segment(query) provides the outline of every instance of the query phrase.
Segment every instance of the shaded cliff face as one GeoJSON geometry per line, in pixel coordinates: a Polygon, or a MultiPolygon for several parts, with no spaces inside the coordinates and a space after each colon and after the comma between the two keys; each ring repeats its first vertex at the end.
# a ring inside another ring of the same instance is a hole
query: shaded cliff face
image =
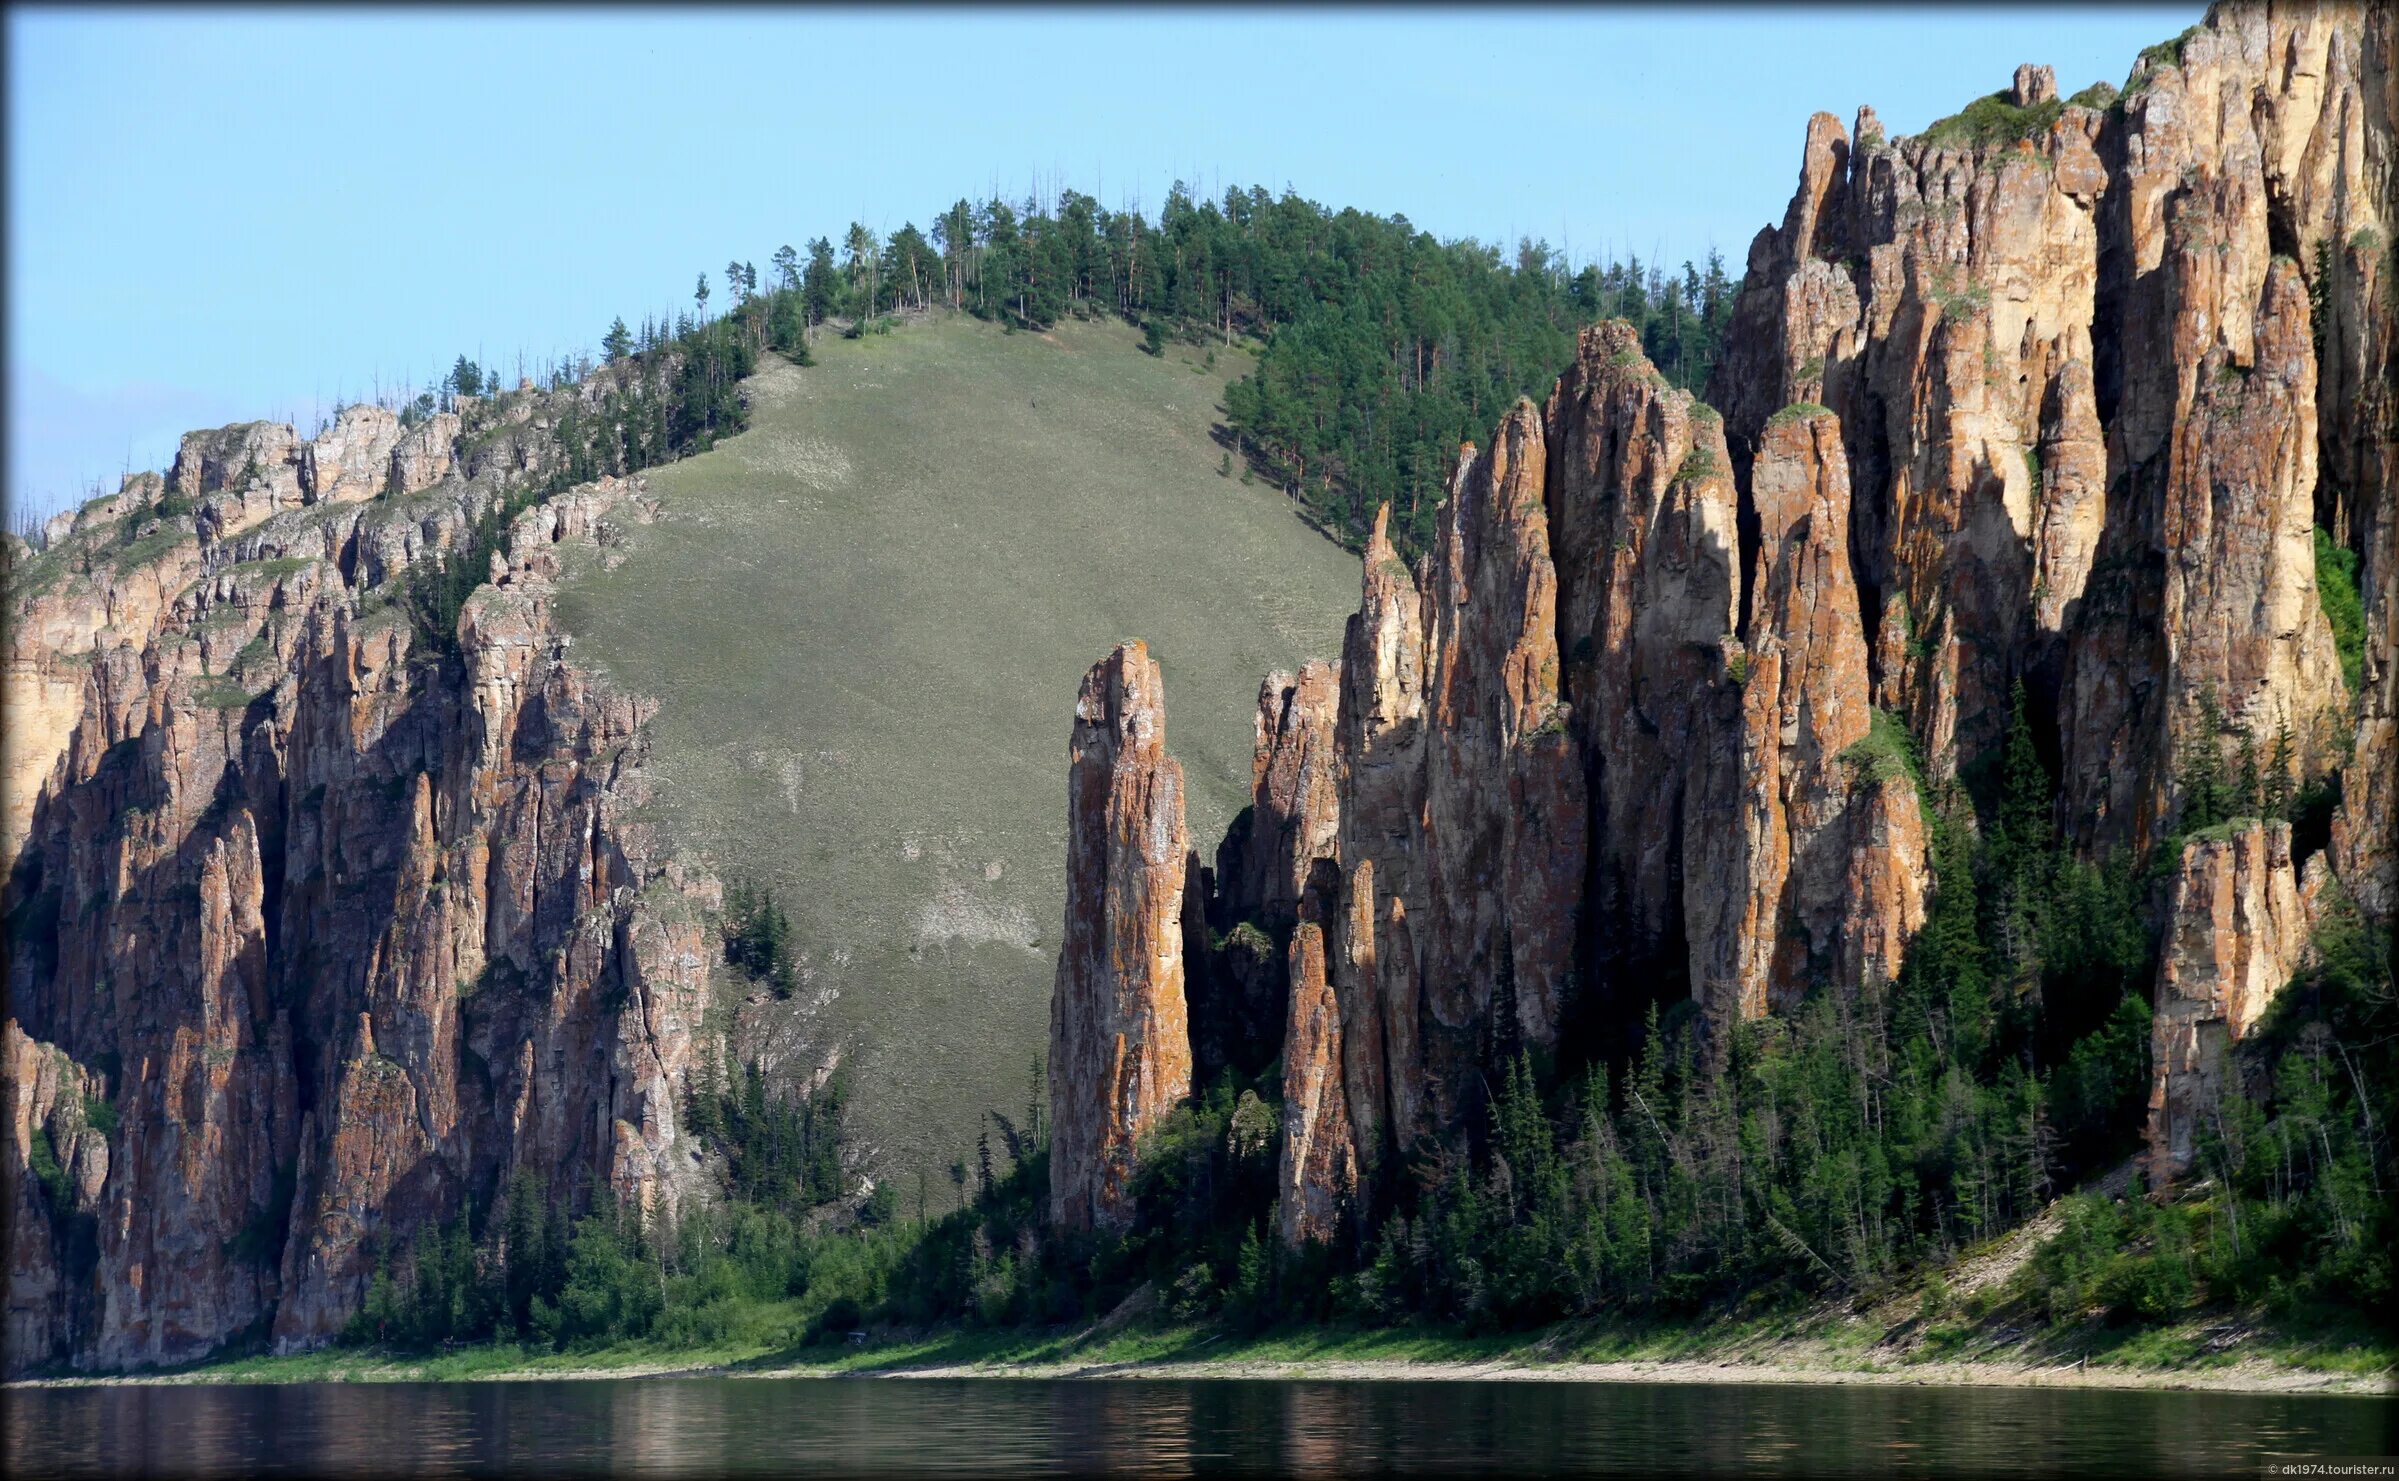
{"type": "Polygon", "coordinates": [[[1718,708],[1708,754],[1694,783],[1698,801],[1688,892],[1693,992],[1714,1017],[1756,1017],[1770,1009],[1795,1009],[1812,989],[1828,982],[1850,990],[1887,981],[1899,970],[1905,941],[1921,923],[1927,850],[1913,780],[1904,766],[1872,751],[1866,647],[1848,551],[1850,492],[1837,419],[1827,412],[1797,408],[1767,425],[1752,465],[1749,502],[1759,529],[1747,642],[1735,656],[1738,699],[1718,708]]]}
{"type": "Polygon", "coordinates": [[[328,1338],[357,1307],[375,1254],[526,1170],[574,1204],[609,1195],[673,1206],[696,1165],[676,1126],[708,973],[703,921],[715,888],[658,856],[626,815],[641,797],[643,705],[598,689],[569,662],[548,610],[562,542],[607,539],[612,519],[648,517],[637,485],[606,479],[529,507],[504,528],[485,584],[458,613],[454,652],[431,651],[394,598],[412,565],[459,555],[509,487],[547,474],[542,397],[498,407],[471,469],[454,468],[455,416],[404,430],[385,412],[355,408],[312,443],[268,423],[191,435],[166,480],[145,476],[58,529],[51,549],[11,573],[9,702],[30,696],[39,722],[9,738],[10,1069],[15,1099],[9,1361],[112,1367],[191,1360],[237,1337],[299,1347],[328,1338]],[[69,1170],[60,1188],[27,1173],[55,1159],[69,1170]]]}
{"type": "MultiPolygon", "coordinates": [[[[2339,7],[2221,9],[2179,46],[2143,61],[2128,99],[2069,104],[2037,66],[1960,123],[1894,142],[1862,111],[1854,140],[1829,114],[1809,122],[1799,188],[1781,225],[1760,235],[1707,406],[1664,385],[1627,325],[1593,327],[1544,408],[1520,403],[1458,467],[1431,552],[1410,570],[1375,529],[1340,662],[1331,788],[1291,786],[1285,732],[1262,722],[1249,858],[1273,861],[1274,927],[1285,932],[1283,1238],[1329,1238],[1397,1152],[1468,1130],[1496,1055],[1545,1049],[1681,991],[1714,1023],[1794,1008],[1817,991],[1874,993],[1898,975],[1928,909],[1931,796],[1993,761],[2023,683],[2039,749],[2062,764],[2061,827],[2089,855],[2148,850],[2175,830],[2192,773],[2280,755],[2296,788],[2339,775],[2344,801],[2314,859],[2295,859],[2288,825],[2251,824],[2235,843],[2193,844],[2173,887],[2155,1049],[2161,1168],[2220,1054],[2290,976],[2331,873],[2378,919],[2393,903],[2395,515],[2389,439],[2392,18],[2339,7]],[[2350,696],[2316,588],[2312,527],[2325,522],[2362,551],[2369,634],[2362,695],[2350,696]]],[[[1261,866],[1224,863],[1217,905],[1268,898],[1261,866]]]]}
{"type": "Polygon", "coordinates": [[[1048,1081],[1051,1122],[1050,1180],[1053,1221],[1063,1228],[1121,1227],[1130,1220],[1136,1145],[1143,1132],[1190,1091],[1192,1062],[1185,993],[1183,910],[1189,860],[1182,768],[1166,751],[1164,701],[1160,671],[1142,643],[1132,641],[1093,667],[1081,685],[1070,742],[1068,889],[1062,943],[1052,1004],[1048,1081]]]}
{"type": "Polygon", "coordinates": [[[1740,570],[1737,499],[1718,414],[1687,393],[1670,390],[1641,355],[1638,337],[1628,325],[1609,322],[1587,333],[1547,409],[1551,478],[1548,513],[1559,574],[1559,639],[1593,819],[1591,864],[1584,907],[1597,972],[1688,980],[1688,912],[1719,909],[1694,821],[1697,793],[1714,772],[1698,766],[1723,726],[1729,668],[1739,668],[1740,570]]]}

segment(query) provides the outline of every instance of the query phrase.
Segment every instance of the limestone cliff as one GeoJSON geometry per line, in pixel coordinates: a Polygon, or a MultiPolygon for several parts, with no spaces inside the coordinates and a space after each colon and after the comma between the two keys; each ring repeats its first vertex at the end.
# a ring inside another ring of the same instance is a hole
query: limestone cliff
{"type": "MultiPolygon", "coordinates": [[[[1732,337],[1710,393],[1724,408],[1737,462],[1755,456],[1777,405],[1805,396],[1838,412],[1853,471],[1855,567],[1871,629],[1875,702],[1905,715],[1936,778],[1990,753],[2005,725],[2007,686],[2026,683],[2066,781],[2059,822],[2092,850],[2154,847],[2182,814],[2185,778],[2250,751],[2287,762],[2294,787],[2338,774],[2329,864],[2371,919],[2392,921],[2399,804],[2393,625],[2399,623],[2399,484],[2393,470],[2394,303],[2389,292],[2396,25],[2388,7],[2224,5],[2175,43],[2143,54],[2122,97],[2103,87],[2061,102],[2045,69],[2020,69],[2015,87],[1918,138],[1886,140],[1869,109],[1849,137],[1828,114],[1810,123],[1799,191],[1781,227],[1757,238],[1732,337]],[[2368,632],[2362,694],[2348,694],[2316,589],[2312,526],[2359,550],[2368,632]]],[[[2187,1107],[2220,1070],[2221,1048],[2289,977],[2307,933],[2293,845],[2286,831],[2186,854],[2169,904],[2154,1043],[2154,1165],[2172,1173],[2189,1157],[2187,1107]],[[2208,962],[2244,978],[2247,1007],[2210,1006],[2208,962]]]]}
{"type": "Polygon", "coordinates": [[[310,442],[273,423],[190,435],[166,478],[145,475],[51,528],[47,550],[11,565],[8,642],[9,1071],[16,1112],[11,1147],[9,1362],[109,1368],[191,1360],[237,1338],[297,1348],[326,1339],[357,1307],[374,1257],[523,1169],[575,1206],[609,1195],[672,1207],[691,1183],[696,1159],[676,1129],[707,977],[706,921],[715,887],[667,860],[628,815],[642,797],[644,704],[607,691],[573,665],[549,610],[561,541],[608,541],[614,520],[648,517],[639,484],[608,477],[506,514],[556,475],[540,395],[487,405],[478,473],[456,466],[460,418],[445,413],[406,429],[380,408],[352,408],[310,442]],[[474,552],[490,536],[489,575],[444,632],[428,629],[409,573],[474,552]]]}
{"type": "Polygon", "coordinates": [[[1328,1240],[1339,1232],[1343,1215],[1357,1187],[1356,1142],[1347,1113],[1346,1089],[1342,1075],[1343,1045],[1339,1008],[1327,977],[1324,929],[1307,921],[1294,930],[1290,948],[1290,1008],[1284,1040],[1283,1116],[1279,1174],[1279,1235],[1289,1244],[1328,1240]]]}
{"type": "Polygon", "coordinates": [[[1712,1023],[1792,1008],[1817,991],[1873,993],[1898,975],[1933,892],[1928,823],[1937,798],[1996,758],[2021,684],[2037,743],[2065,779],[2057,823],[2085,855],[2143,854],[2177,832],[2191,776],[2253,754],[2293,789],[2337,783],[2343,799],[2326,838],[2262,822],[2186,853],[2167,902],[2156,1039],[2159,1166],[2181,1159],[2192,1094],[2299,962],[2317,882],[2336,874],[2373,919],[2393,910],[2399,516],[2390,442],[2393,19],[2387,8],[2223,6],[2176,44],[2144,55],[2123,98],[2103,87],[2064,100],[2044,67],[1913,139],[1816,115],[1784,221],[1759,235],[1706,403],[1666,386],[1624,324],[1590,328],[1546,404],[1506,411],[1486,448],[1462,451],[1430,552],[1411,570],[1375,526],[1338,671],[1338,709],[1296,748],[1275,699],[1309,686],[1269,680],[1250,834],[1219,860],[1213,906],[1257,914],[1284,970],[1282,1237],[1326,1239],[1398,1153],[1470,1129],[1496,1056],[1605,1032],[1659,997],[1689,994],[1712,1023]],[[2369,632],[2362,695],[2350,695],[2316,585],[2314,526],[2361,550],[2369,632]]]}
{"type": "Polygon", "coordinates": [[[2176,46],[2145,53],[2123,98],[2104,88],[2061,103],[2045,68],[1920,137],[1887,140],[1868,109],[1850,138],[1829,114],[1810,122],[1799,191],[1781,227],[1760,234],[1711,397],[1724,409],[1736,462],[1747,463],[1771,414],[1791,400],[1821,401],[1840,416],[1855,485],[1855,561],[1874,642],[1876,700],[1907,716],[1937,777],[1993,749],[2018,677],[2053,697],[2071,827],[2095,844],[2159,839],[2181,808],[2176,766],[2194,746],[2231,744],[2199,732],[2209,703],[2264,747],[2287,728],[2296,768],[2310,778],[2337,766],[2350,738],[2350,708],[2315,591],[2310,529],[2332,500],[2350,506],[2351,539],[2371,550],[2385,429],[2366,427],[2348,406],[2389,355],[2373,326],[2389,320],[2342,249],[2351,239],[2381,240],[2390,210],[2390,17],[2360,6],[2222,6],[2176,46]],[[2348,368],[2319,377],[2318,331],[2348,368]],[[2366,473],[2327,486],[2318,464],[2366,473]],[[2311,292],[2330,323],[2311,325],[2311,292]]]}

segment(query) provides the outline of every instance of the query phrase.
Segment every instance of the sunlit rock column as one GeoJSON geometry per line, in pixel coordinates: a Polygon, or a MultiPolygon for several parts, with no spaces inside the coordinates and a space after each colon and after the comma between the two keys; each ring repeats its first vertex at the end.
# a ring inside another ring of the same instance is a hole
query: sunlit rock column
{"type": "Polygon", "coordinates": [[[1065,1230],[1123,1226],[1130,1221],[1136,1144],[1141,1134],[1189,1091],[1191,1071],[1181,917],[1187,878],[1183,770],[1165,751],[1165,719],[1159,670],[1143,643],[1123,644],[1086,674],[1079,693],[1070,744],[1068,885],[1064,932],[1052,1003],[1048,1084],[1053,1132],[1050,1169],[1053,1220],[1065,1230]]]}

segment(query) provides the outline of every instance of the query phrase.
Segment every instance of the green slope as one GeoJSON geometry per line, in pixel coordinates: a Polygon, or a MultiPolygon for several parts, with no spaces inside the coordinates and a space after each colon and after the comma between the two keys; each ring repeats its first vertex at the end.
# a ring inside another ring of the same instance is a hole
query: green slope
{"type": "Polygon", "coordinates": [[[1046,1046],[1047,1006],[1063,910],[1066,740],[1079,676],[1121,638],[1146,638],[1165,671],[1171,749],[1188,770],[1191,835],[1205,856],[1247,796],[1254,694],[1265,671],[1335,652],[1356,592],[1356,560],[1305,527],[1273,489],[1218,476],[1221,452],[1209,436],[1226,381],[1245,358],[1219,349],[1213,370],[1185,348],[1153,359],[1124,327],[1069,324],[1037,337],[950,318],[849,342],[826,336],[807,370],[776,363],[752,382],[753,427],[713,452],[648,474],[665,516],[632,532],[630,559],[571,577],[560,602],[580,658],[663,706],[654,724],[657,815],[675,840],[707,852],[721,875],[771,884],[795,920],[808,981],[798,1001],[835,993],[824,1016],[854,1048],[865,1136],[912,1202],[914,1170],[934,1169],[934,1208],[950,1201],[938,1169],[971,1146],[985,1106],[1022,1117],[1029,1063],[1046,1046]]]}

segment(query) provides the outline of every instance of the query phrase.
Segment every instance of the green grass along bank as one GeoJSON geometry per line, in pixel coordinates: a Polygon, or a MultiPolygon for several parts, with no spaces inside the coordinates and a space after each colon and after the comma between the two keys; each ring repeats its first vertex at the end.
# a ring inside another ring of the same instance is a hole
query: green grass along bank
{"type": "Polygon", "coordinates": [[[2381,1395],[2399,1392],[2399,1349],[2362,1330],[2342,1336],[2200,1319],[2163,1327],[2107,1327],[2029,1337],[2005,1315],[1922,1317],[1921,1306],[1896,1298],[1865,1312],[1828,1308],[1693,1324],[1578,1321],[1530,1333],[1468,1334],[1454,1327],[1292,1328],[1245,1334],[1220,1325],[1161,1322],[1039,1333],[944,1330],[881,1335],[854,1342],[834,1333],[798,1346],[741,1342],[678,1348],[639,1341],[561,1352],[490,1343],[425,1354],[346,1346],[290,1356],[251,1356],[138,1375],[36,1378],[34,1384],[468,1382],[723,1376],[769,1378],[1259,1378],[1301,1380],[1448,1379],[1605,1382],[1856,1383],[2205,1389],[2221,1391],[2381,1395]]]}

